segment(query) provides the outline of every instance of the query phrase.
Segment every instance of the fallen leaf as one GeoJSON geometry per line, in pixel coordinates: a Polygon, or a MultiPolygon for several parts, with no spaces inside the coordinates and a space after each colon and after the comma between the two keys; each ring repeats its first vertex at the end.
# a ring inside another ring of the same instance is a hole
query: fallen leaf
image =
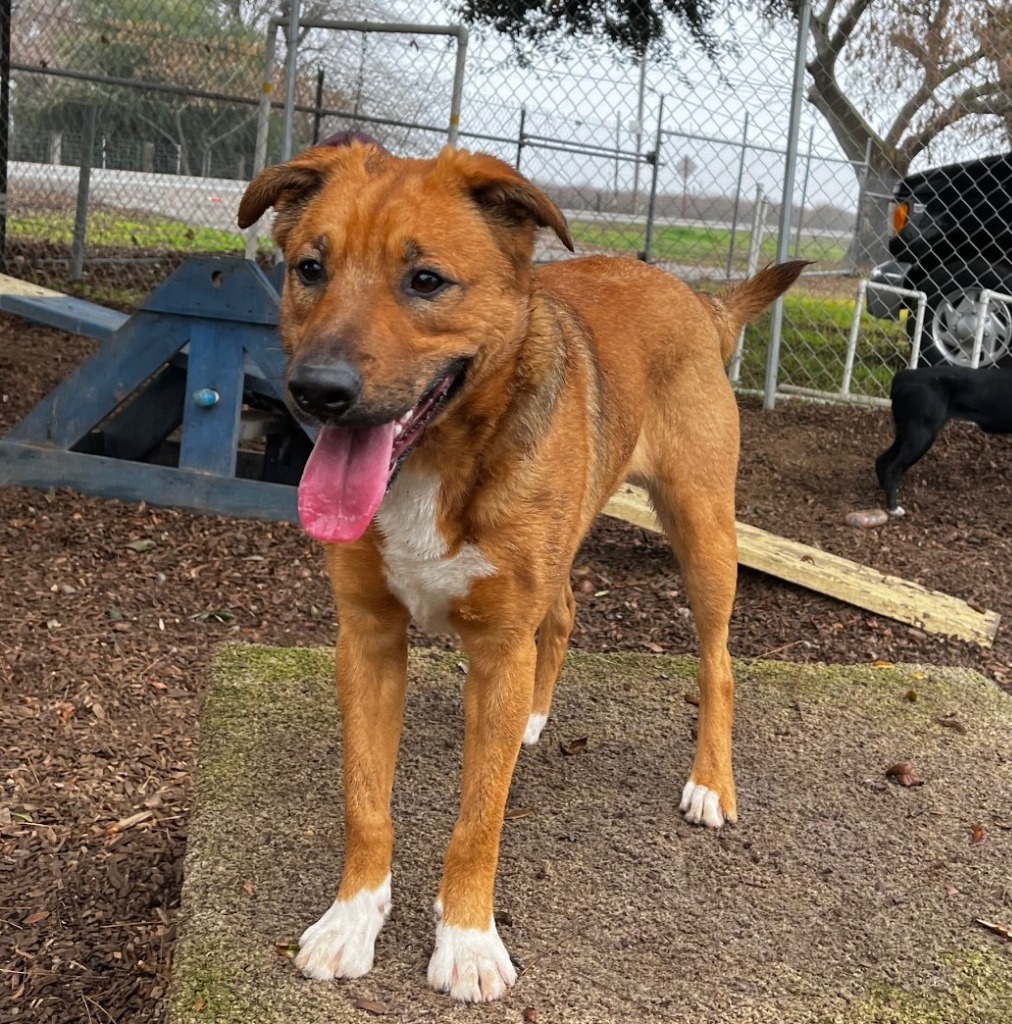
{"type": "Polygon", "coordinates": [[[995,934],[1007,940],[1012,940],[1012,930],[1011,928],[981,919],[975,919],[975,923],[981,926],[995,934]]]}
{"type": "Polygon", "coordinates": [[[290,959],[294,959],[300,948],[298,943],[294,941],[284,944],[285,943],[276,945],[276,955],[290,959]]]}
{"type": "Polygon", "coordinates": [[[870,667],[873,669],[890,669],[895,667],[893,662],[882,660],[876,660],[871,663],[870,667]]]}
{"type": "Polygon", "coordinates": [[[700,699],[698,695],[690,693],[684,693],[683,696],[684,700],[691,705],[698,707],[700,703],[700,699]]]}
{"type": "Polygon", "coordinates": [[[533,812],[528,808],[510,808],[505,811],[504,819],[508,821],[514,820],[528,816],[533,812]]]}
{"type": "Polygon", "coordinates": [[[565,755],[574,755],[582,752],[587,749],[588,739],[587,735],[568,741],[560,741],[560,751],[565,755]]]}
{"type": "Polygon", "coordinates": [[[358,999],[355,1003],[355,1008],[365,1011],[374,1015],[384,1015],[389,1012],[386,1005],[375,1000],[363,999],[358,999]]]}
{"type": "Polygon", "coordinates": [[[155,541],[150,539],[140,539],[128,543],[125,545],[128,549],[138,553],[147,551],[157,546],[155,541]]]}
{"type": "Polygon", "coordinates": [[[526,1007],[523,1012],[523,1020],[524,1024],[537,1024],[538,1017],[536,1009],[532,1007],[526,1007]]]}
{"type": "Polygon", "coordinates": [[[661,646],[653,642],[644,641],[643,646],[653,653],[659,654],[664,653],[664,648],[661,646]]]}
{"type": "Polygon", "coordinates": [[[900,786],[909,787],[915,786],[923,784],[922,780],[911,763],[907,762],[900,762],[890,767],[885,773],[887,777],[894,778],[900,786]]]}
{"type": "Polygon", "coordinates": [[[970,845],[976,846],[983,845],[987,840],[987,834],[982,824],[977,824],[971,825],[970,830],[971,836],[969,841],[970,845]]]}
{"type": "Polygon", "coordinates": [[[213,621],[213,622],[226,623],[233,621],[236,617],[232,612],[225,611],[208,610],[189,616],[192,621],[204,622],[213,621]]]}
{"type": "Polygon", "coordinates": [[[197,996],[192,1006],[193,1010],[197,1012],[202,1012],[206,1006],[206,1002],[202,996],[197,996]]]}
{"type": "Polygon", "coordinates": [[[905,697],[907,701],[912,703],[918,701],[918,695],[916,691],[911,689],[906,692],[905,697]]]}
{"type": "Polygon", "coordinates": [[[150,810],[144,810],[122,819],[108,826],[105,831],[107,835],[112,835],[124,831],[153,817],[153,812],[150,810]]]}
{"type": "Polygon", "coordinates": [[[22,922],[22,926],[29,927],[44,920],[49,917],[49,911],[41,910],[33,913],[27,917],[22,922]]]}
{"type": "Polygon", "coordinates": [[[951,729],[961,734],[966,734],[967,730],[965,726],[957,719],[951,716],[936,718],[936,722],[943,727],[951,729]]]}

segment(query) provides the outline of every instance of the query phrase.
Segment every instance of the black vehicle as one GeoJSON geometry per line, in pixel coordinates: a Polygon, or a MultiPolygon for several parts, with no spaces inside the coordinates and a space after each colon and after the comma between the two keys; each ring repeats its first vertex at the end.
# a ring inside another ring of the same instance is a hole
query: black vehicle
{"type": "MultiPolygon", "coordinates": [[[[928,298],[921,341],[921,361],[928,364],[970,365],[977,320],[977,306],[982,288],[1012,295],[1012,152],[992,157],[932,169],[905,177],[894,191],[892,210],[893,235],[888,246],[893,259],[872,269],[871,284],[878,282],[923,291],[928,298]]],[[[1012,307],[992,299],[986,317],[980,366],[1012,362],[1012,307]]],[[[915,309],[916,302],[870,287],[868,291],[869,313],[882,318],[897,318],[902,308],[915,309]]],[[[906,319],[908,335],[913,336],[916,320],[912,314],[906,319]]]]}

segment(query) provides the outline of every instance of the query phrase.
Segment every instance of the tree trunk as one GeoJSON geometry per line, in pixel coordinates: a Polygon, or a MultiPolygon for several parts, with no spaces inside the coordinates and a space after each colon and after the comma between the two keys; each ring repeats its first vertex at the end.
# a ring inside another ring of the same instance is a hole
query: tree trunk
{"type": "Polygon", "coordinates": [[[890,205],[894,189],[903,176],[891,163],[878,167],[873,159],[865,174],[861,175],[856,224],[848,256],[848,263],[857,270],[865,273],[871,266],[889,259],[888,242],[892,234],[890,220],[890,205]]]}

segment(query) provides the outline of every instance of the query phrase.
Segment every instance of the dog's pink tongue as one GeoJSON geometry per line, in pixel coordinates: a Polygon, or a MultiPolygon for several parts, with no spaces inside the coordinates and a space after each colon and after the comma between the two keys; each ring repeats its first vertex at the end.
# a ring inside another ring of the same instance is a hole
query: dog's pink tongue
{"type": "Polygon", "coordinates": [[[345,428],[329,425],[322,428],[305,467],[298,490],[298,509],[302,527],[315,541],[340,543],[357,540],[364,533],[383,499],[387,485],[394,438],[394,424],[389,424],[371,428],[345,428]]]}

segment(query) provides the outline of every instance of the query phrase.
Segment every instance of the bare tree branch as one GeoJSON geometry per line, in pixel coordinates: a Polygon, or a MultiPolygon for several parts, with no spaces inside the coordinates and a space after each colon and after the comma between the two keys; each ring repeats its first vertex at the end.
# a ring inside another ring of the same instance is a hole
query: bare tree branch
{"type": "Polygon", "coordinates": [[[918,112],[932,100],[939,87],[956,76],[972,68],[976,63],[984,58],[983,50],[979,49],[960,60],[953,63],[946,68],[931,75],[926,71],[920,87],[912,94],[901,108],[884,139],[885,144],[891,148],[897,147],[903,135],[909,128],[918,112]]]}
{"type": "Polygon", "coordinates": [[[950,127],[966,117],[976,115],[991,115],[1000,116],[1012,109],[1012,99],[1000,84],[989,82],[965,90],[933,115],[920,130],[908,136],[900,148],[908,164],[936,137],[946,128],[950,127]]]}

